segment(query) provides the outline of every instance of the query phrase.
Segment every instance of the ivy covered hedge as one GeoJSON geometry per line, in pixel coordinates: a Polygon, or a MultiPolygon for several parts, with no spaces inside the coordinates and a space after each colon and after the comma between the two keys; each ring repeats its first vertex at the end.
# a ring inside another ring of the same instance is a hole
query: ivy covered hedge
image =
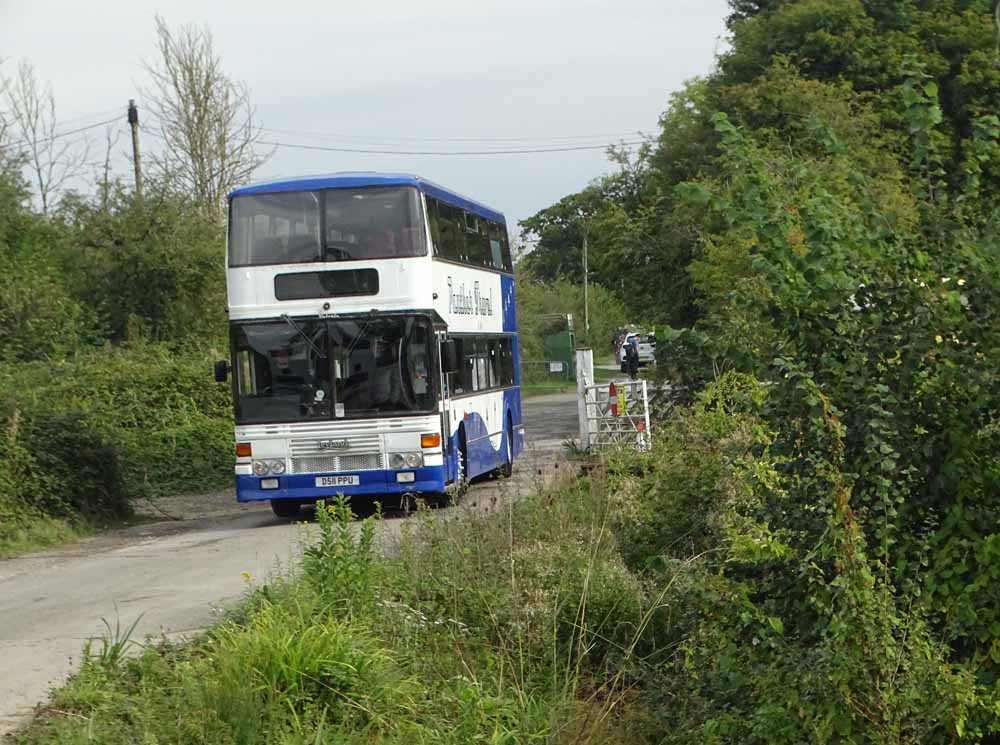
{"type": "Polygon", "coordinates": [[[816,105],[786,130],[740,126],[724,111],[712,116],[718,151],[714,170],[675,186],[698,223],[703,248],[687,268],[701,303],[701,316],[691,328],[669,332],[659,355],[679,355],[661,370],[695,400],[643,468],[623,468],[622,542],[633,566],[680,589],[670,604],[688,609],[675,656],[649,694],[662,697],[662,710],[679,742],[822,742],[923,743],[973,742],[1000,734],[1000,676],[995,663],[1000,635],[1000,554],[997,550],[1000,483],[1000,322],[1000,214],[981,187],[983,170],[1000,154],[1000,121],[994,113],[976,118],[963,147],[968,165],[961,181],[950,181],[944,162],[938,87],[918,59],[903,64],[899,116],[907,123],[906,160],[876,146],[882,135],[865,99],[832,85],[807,81],[781,61],[755,82],[760,94],[780,101],[782,90],[810,96],[816,105]]]}
{"type": "Polygon", "coordinates": [[[211,364],[217,354],[210,351],[181,354],[163,346],[141,345],[106,349],[65,359],[0,366],[0,390],[5,391],[0,459],[4,466],[0,484],[0,503],[10,525],[44,515],[101,522],[129,516],[133,499],[218,487],[231,479],[232,427],[230,389],[213,381],[211,364]]]}

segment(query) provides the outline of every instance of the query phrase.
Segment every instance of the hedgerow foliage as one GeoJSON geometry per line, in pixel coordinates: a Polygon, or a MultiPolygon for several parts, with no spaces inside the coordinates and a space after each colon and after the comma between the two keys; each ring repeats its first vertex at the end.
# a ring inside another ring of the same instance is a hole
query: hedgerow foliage
{"type": "Polygon", "coordinates": [[[32,214],[16,169],[4,170],[0,192],[0,258],[7,269],[0,278],[0,488],[0,553],[15,545],[24,546],[66,533],[64,526],[103,523],[129,516],[133,499],[215,486],[227,477],[230,462],[231,421],[228,389],[211,381],[211,361],[225,345],[218,342],[225,328],[221,231],[188,201],[152,186],[145,201],[137,201],[121,187],[105,189],[98,203],[69,195],[56,215],[32,214]]]}
{"type": "MultiPolygon", "coordinates": [[[[726,367],[733,372],[703,390],[639,485],[629,485],[646,517],[625,530],[637,557],[652,572],[679,571],[691,619],[665,689],[685,702],[662,710],[680,741],[929,743],[977,739],[997,732],[998,679],[993,665],[999,624],[996,496],[1000,482],[997,292],[995,206],[983,200],[977,169],[995,159],[999,126],[993,114],[977,119],[965,147],[968,179],[958,189],[949,186],[940,147],[938,89],[917,60],[906,61],[900,97],[908,132],[906,161],[864,145],[880,137],[863,99],[850,101],[855,121],[842,127],[819,107],[783,129],[740,127],[721,111],[713,117],[719,152],[716,174],[678,184],[677,193],[702,214],[701,249],[688,268],[702,314],[693,331],[673,333],[667,348],[684,350],[689,366],[666,366],[693,391],[726,367]]],[[[803,88],[795,72],[780,61],[755,84],[766,97],[803,88]]],[[[810,83],[814,95],[836,104],[844,95],[835,85],[810,83]]]]}
{"type": "Polygon", "coordinates": [[[637,272],[626,298],[675,327],[659,335],[659,371],[687,408],[648,457],[617,467],[621,546],[632,567],[671,585],[667,601],[679,620],[676,654],[645,681],[669,742],[973,742],[1000,735],[998,546],[1000,475],[998,318],[1000,227],[1000,69],[991,2],[832,2],[828,0],[739,1],[730,22],[732,42],[716,73],[676,95],[662,119],[658,143],[592,189],[568,197],[525,223],[540,239],[532,264],[539,271],[557,271],[558,242],[579,226],[560,218],[587,207],[590,247],[608,247],[612,263],[593,262],[599,283],[618,281],[605,267],[656,263],[658,272],[637,272]]]}

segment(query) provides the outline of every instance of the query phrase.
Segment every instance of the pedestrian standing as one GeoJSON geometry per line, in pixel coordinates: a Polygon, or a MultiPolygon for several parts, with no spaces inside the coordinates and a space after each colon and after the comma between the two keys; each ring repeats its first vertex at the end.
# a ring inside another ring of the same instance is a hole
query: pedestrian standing
{"type": "Polygon", "coordinates": [[[629,377],[633,380],[637,379],[639,366],[639,356],[638,345],[639,337],[636,333],[626,343],[626,366],[629,377]]]}

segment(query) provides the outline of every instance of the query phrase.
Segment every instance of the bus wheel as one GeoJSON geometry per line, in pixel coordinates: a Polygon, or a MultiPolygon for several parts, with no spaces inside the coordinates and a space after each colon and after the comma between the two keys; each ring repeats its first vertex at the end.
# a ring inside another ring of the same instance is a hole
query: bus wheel
{"type": "Polygon", "coordinates": [[[507,415],[507,432],[506,436],[507,452],[507,459],[501,470],[501,475],[505,478],[511,478],[513,470],[513,433],[512,420],[510,414],[507,415]]]}
{"type": "Polygon", "coordinates": [[[270,501],[271,509],[276,516],[284,518],[293,518],[298,516],[300,512],[300,505],[297,501],[284,499],[274,499],[270,501]]]}
{"type": "Polygon", "coordinates": [[[408,517],[418,509],[418,503],[415,495],[411,493],[404,493],[400,495],[400,509],[404,516],[404,517],[408,517]]]}

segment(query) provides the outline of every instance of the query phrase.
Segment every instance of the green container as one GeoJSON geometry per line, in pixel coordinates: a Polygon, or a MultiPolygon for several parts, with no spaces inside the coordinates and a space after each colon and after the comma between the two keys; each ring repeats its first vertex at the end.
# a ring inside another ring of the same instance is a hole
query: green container
{"type": "Polygon", "coordinates": [[[543,349],[545,360],[548,364],[549,378],[571,380],[575,378],[575,335],[573,331],[573,320],[571,314],[549,314],[540,316],[540,329],[543,342],[543,349]]]}

